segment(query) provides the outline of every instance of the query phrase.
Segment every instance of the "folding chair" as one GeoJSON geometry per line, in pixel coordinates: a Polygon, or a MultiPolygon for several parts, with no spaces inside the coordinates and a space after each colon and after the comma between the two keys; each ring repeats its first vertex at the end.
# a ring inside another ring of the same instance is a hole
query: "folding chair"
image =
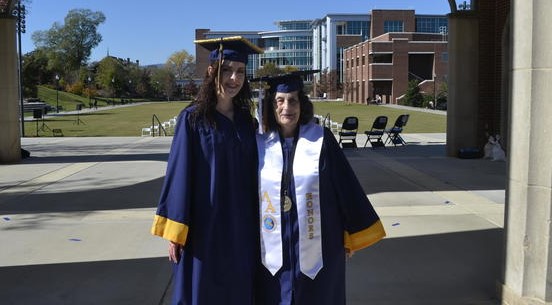
{"type": "Polygon", "coordinates": [[[146,127],[142,128],[141,132],[141,136],[151,136],[152,130],[152,128],[150,127],[146,127]]]}
{"type": "Polygon", "coordinates": [[[340,130],[338,133],[339,137],[339,144],[341,144],[342,148],[357,148],[356,139],[358,127],[358,118],[352,116],[350,117],[346,117],[344,120],[340,130]]]}
{"type": "Polygon", "coordinates": [[[392,128],[386,130],[387,138],[385,142],[386,143],[390,142],[391,144],[392,142],[394,146],[401,145],[405,145],[406,141],[402,138],[401,134],[408,121],[409,117],[409,114],[403,114],[398,116],[392,128]]]}
{"type": "Polygon", "coordinates": [[[371,129],[364,132],[367,137],[364,147],[366,147],[367,143],[370,141],[372,148],[381,147],[385,147],[385,144],[382,139],[383,135],[384,135],[388,120],[388,116],[377,116],[372,125],[371,129]]]}

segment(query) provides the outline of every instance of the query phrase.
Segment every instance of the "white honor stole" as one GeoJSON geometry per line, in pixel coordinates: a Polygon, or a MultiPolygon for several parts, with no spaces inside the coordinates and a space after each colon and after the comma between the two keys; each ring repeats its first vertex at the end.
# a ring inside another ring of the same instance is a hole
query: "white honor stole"
{"type": "MultiPolygon", "coordinates": [[[[319,163],[323,137],[323,128],[315,124],[301,125],[294,157],[293,165],[296,205],[298,215],[299,235],[299,263],[301,272],[313,280],[323,266],[321,238],[319,177],[319,163]]],[[[259,151],[260,181],[260,201],[261,237],[261,254],[263,264],[274,276],[282,266],[281,200],[280,195],[283,168],[283,155],[278,133],[273,133],[256,136],[259,151]]]]}

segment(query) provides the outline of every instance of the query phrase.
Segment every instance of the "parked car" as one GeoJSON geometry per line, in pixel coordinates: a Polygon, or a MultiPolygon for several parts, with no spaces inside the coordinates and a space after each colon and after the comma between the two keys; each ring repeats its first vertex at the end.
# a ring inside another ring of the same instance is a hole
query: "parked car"
{"type": "Polygon", "coordinates": [[[26,112],[32,112],[37,109],[41,109],[43,114],[45,114],[53,110],[53,107],[38,98],[28,98],[23,101],[23,111],[26,112]]]}
{"type": "Polygon", "coordinates": [[[436,107],[435,108],[435,109],[440,110],[447,110],[447,102],[445,101],[446,102],[437,103],[436,107]]]}

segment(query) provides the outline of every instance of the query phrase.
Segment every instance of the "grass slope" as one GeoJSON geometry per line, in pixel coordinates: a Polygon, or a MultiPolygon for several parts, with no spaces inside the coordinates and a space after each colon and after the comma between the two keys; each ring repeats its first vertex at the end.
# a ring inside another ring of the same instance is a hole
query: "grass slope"
{"type": "MultiPolygon", "coordinates": [[[[116,108],[106,107],[106,103],[100,102],[98,111],[90,112],[82,111],[79,116],[80,120],[77,125],[77,114],[70,112],[60,112],[58,116],[51,116],[44,119],[44,121],[27,119],[25,126],[25,135],[29,137],[42,136],[53,136],[52,129],[61,129],[64,136],[80,137],[93,136],[141,136],[141,128],[151,126],[153,114],[157,116],[161,122],[167,121],[177,115],[189,102],[161,102],[137,103],[127,107],[116,108]]],[[[384,115],[389,117],[388,127],[391,127],[398,116],[405,113],[410,114],[409,122],[403,132],[408,133],[446,133],[446,116],[437,114],[418,111],[414,108],[402,109],[373,105],[350,104],[332,101],[323,102],[314,102],[314,113],[325,116],[329,114],[331,120],[341,124],[346,116],[355,116],[359,118],[359,134],[369,129],[377,116],[384,115]]],[[[88,107],[88,98],[83,97],[60,91],[56,93],[56,91],[45,87],[39,87],[39,97],[54,107],[59,93],[59,104],[63,106],[63,109],[74,110],[77,104],[82,103],[88,107]]]]}

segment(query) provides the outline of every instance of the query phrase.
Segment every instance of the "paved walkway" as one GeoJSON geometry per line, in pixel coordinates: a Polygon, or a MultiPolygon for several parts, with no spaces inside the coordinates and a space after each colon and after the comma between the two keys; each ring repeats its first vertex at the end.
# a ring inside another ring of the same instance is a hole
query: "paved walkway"
{"type": "MultiPolygon", "coordinates": [[[[121,137],[79,138],[22,138],[22,146],[31,152],[31,157],[18,164],[0,166],[0,304],[84,305],[89,304],[166,304],[165,294],[170,284],[170,267],[166,258],[167,248],[165,241],[150,235],[149,231],[163,178],[171,137],[121,137]]],[[[345,153],[384,223],[389,237],[370,248],[359,252],[347,263],[347,283],[348,305],[382,305],[415,304],[424,305],[497,304],[495,287],[501,271],[506,163],[479,159],[458,159],[445,157],[444,134],[404,134],[409,145],[402,147],[347,149],[345,153]]],[[[357,142],[365,143],[360,135],[357,142]]]]}
{"type": "Polygon", "coordinates": [[[374,105],[376,106],[387,107],[391,108],[404,109],[417,111],[421,112],[425,112],[442,115],[447,115],[447,111],[432,109],[428,108],[424,108],[408,106],[392,104],[382,104],[380,105],[374,105]]]}

